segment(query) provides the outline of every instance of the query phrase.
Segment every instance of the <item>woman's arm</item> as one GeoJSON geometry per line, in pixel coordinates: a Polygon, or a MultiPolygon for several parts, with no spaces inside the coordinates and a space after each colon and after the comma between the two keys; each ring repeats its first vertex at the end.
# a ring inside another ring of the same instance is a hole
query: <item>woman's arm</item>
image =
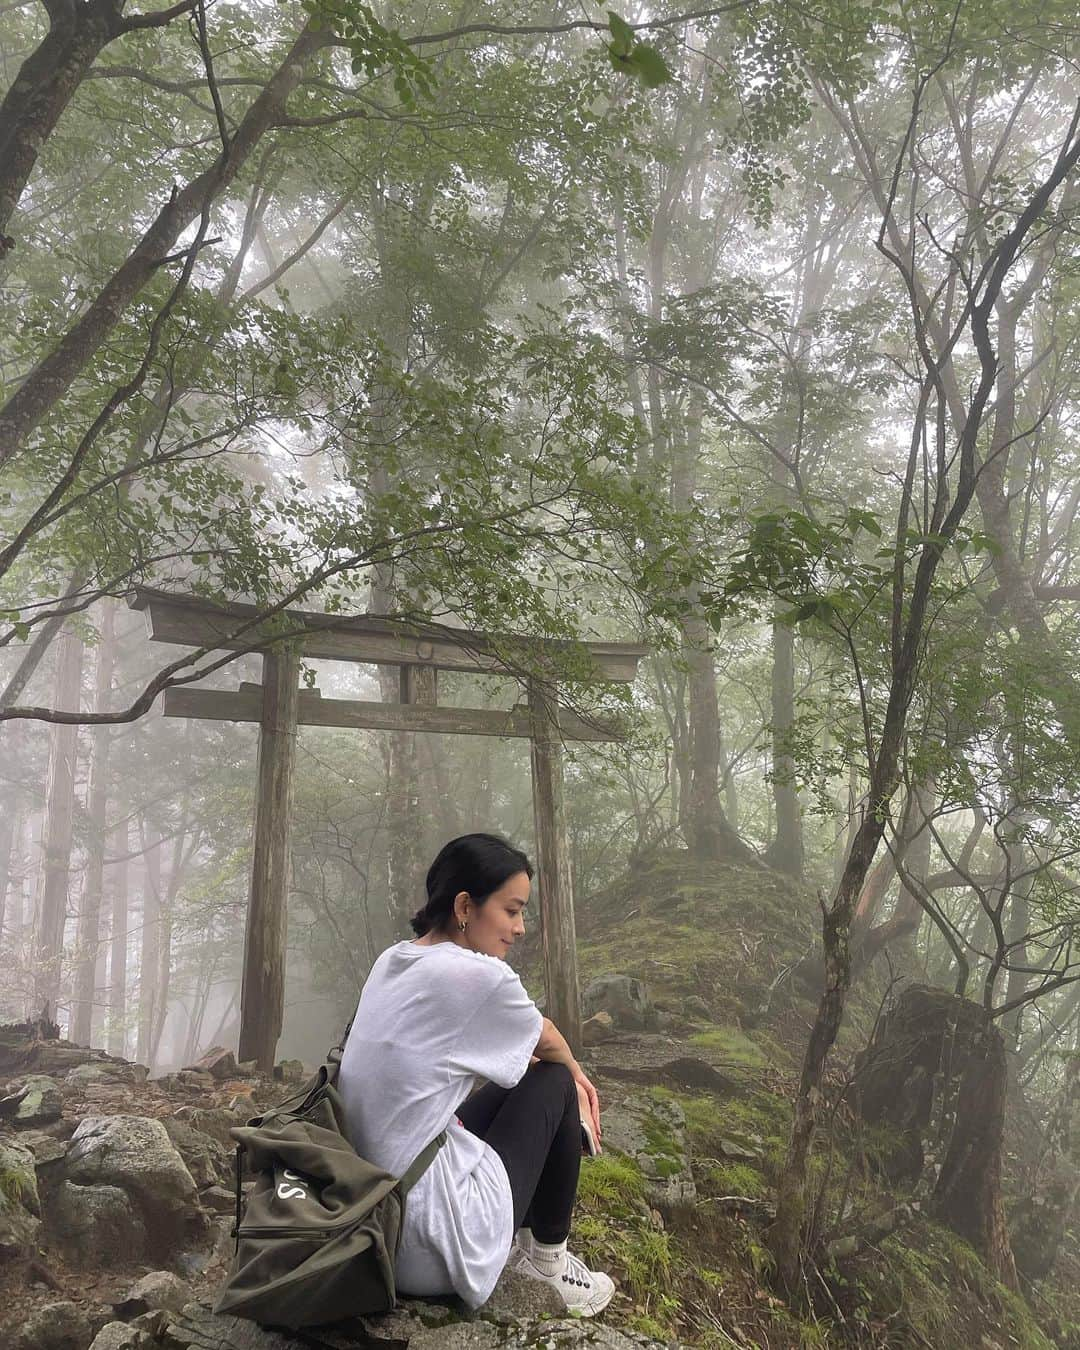
{"type": "Polygon", "coordinates": [[[572,1054],[568,1044],[553,1022],[545,1016],[543,1021],[541,1034],[533,1053],[537,1059],[565,1064],[576,1077],[581,1071],[580,1066],[572,1054]]]}
{"type": "Polygon", "coordinates": [[[558,1029],[548,1018],[544,1017],[541,1035],[532,1053],[536,1059],[563,1064],[568,1067],[578,1088],[582,1117],[589,1120],[598,1143],[601,1135],[599,1098],[595,1088],[573,1055],[567,1042],[558,1029]]]}

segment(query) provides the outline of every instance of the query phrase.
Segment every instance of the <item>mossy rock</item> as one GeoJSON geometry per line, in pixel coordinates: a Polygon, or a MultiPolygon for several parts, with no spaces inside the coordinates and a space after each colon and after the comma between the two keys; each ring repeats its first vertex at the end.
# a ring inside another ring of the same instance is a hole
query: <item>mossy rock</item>
{"type": "Polygon", "coordinates": [[[40,1202],[37,1187],[34,1156],[30,1150],[11,1140],[0,1140],[0,1257],[11,1258],[31,1254],[36,1248],[41,1233],[40,1202]]]}
{"type": "MultiPolygon", "coordinates": [[[[760,1014],[775,978],[786,967],[794,967],[817,940],[818,908],[811,889],[767,868],[694,859],[685,851],[671,850],[658,853],[602,892],[593,894],[580,907],[578,928],[581,965],[585,981],[609,974],[627,974],[646,982],[653,1000],[681,1010],[691,999],[698,1014],[704,1004],[715,1019],[733,1022],[760,1014]]],[[[786,982],[773,1001],[780,1004],[789,996],[786,982]]]]}
{"type": "Polygon", "coordinates": [[[669,1210],[696,1200],[696,1189],[691,1168],[685,1116],[680,1105],[674,1098],[645,1093],[607,1099],[604,1114],[604,1148],[629,1159],[642,1174],[645,1199],[659,1208],[669,1210]]]}
{"type": "Polygon", "coordinates": [[[14,1117],[16,1127],[45,1125],[60,1119],[62,1112],[62,1097],[59,1084],[53,1079],[45,1075],[32,1075],[24,1080],[25,1094],[20,1102],[14,1117]]]}
{"type": "Polygon", "coordinates": [[[0,1211],[10,1211],[18,1205],[36,1216],[40,1214],[40,1205],[35,1168],[35,1159],[32,1151],[13,1140],[0,1140],[0,1211]]]}

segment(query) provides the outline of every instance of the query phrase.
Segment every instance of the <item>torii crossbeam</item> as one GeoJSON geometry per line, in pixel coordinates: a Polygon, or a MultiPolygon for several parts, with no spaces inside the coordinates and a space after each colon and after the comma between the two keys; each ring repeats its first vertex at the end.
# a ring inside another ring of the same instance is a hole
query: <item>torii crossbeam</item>
{"type": "Polygon", "coordinates": [[[522,737],[530,742],[541,923],[548,1009],[576,1053],[580,1049],[581,1024],[573,899],[563,817],[562,741],[607,741],[621,738],[619,729],[559,709],[553,692],[555,676],[571,661],[574,680],[631,682],[648,647],[635,643],[567,643],[544,639],[510,638],[365,616],[347,617],[292,609],[264,624],[253,605],[217,605],[194,595],[138,587],[129,595],[129,606],[145,613],[150,639],[187,646],[260,651],[263,664],[263,680],[228,692],[187,687],[165,691],[164,716],[260,723],[252,876],[244,946],[239,1059],[255,1059],[264,1071],[272,1068],[283,1019],[291,798],[298,725],[522,737]],[[304,657],[400,667],[401,699],[397,704],[328,699],[299,687],[300,662],[304,657]],[[527,705],[509,712],[438,706],[437,670],[510,675],[526,685],[527,705]]]}

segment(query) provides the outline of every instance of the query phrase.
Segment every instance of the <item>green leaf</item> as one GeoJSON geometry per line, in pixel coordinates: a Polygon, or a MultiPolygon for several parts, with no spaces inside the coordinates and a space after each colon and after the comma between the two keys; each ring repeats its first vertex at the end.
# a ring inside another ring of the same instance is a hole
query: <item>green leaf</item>
{"type": "Polygon", "coordinates": [[[624,20],[612,11],[608,11],[608,21],[613,40],[609,47],[609,52],[613,57],[622,58],[629,57],[634,47],[635,41],[633,30],[624,20]]]}
{"type": "Polygon", "coordinates": [[[638,44],[631,53],[629,63],[640,80],[648,88],[655,88],[673,80],[673,75],[660,53],[653,47],[646,44],[638,44]]]}

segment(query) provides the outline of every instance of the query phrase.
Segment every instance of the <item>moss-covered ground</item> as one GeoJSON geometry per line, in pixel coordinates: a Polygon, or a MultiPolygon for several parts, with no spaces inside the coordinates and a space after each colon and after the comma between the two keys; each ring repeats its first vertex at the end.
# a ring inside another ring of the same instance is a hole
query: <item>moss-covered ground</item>
{"type": "MultiPolygon", "coordinates": [[[[641,1086],[643,1096],[677,1099],[686,1117],[698,1202],[662,1216],[648,1206],[644,1178],[631,1160],[609,1155],[583,1163],[574,1241],[585,1257],[618,1276],[621,1294],[606,1317],[651,1335],[711,1347],[939,1347],[943,1350],[1043,1350],[1054,1345],[1080,1350],[1080,1261],[1072,1285],[1025,1300],[998,1285],[970,1246],[917,1211],[895,1233],[840,1262],[824,1261],[799,1307],[789,1306],[774,1289],[766,1236],[785,1152],[797,1074],[815,1004],[812,973],[820,911],[814,894],[767,870],[690,862],[684,854],[667,853],[603,893],[581,901],[580,946],[584,982],[600,974],[623,973],[641,978],[667,1021],[672,1056],[698,1056],[724,1073],[717,1091],[680,1091],[662,1083],[641,1086]]],[[[824,1226],[884,1212],[903,1198],[884,1191],[878,1159],[895,1141],[859,1125],[842,1105],[828,1120],[810,1170],[824,1226]]],[[[841,1080],[872,1024],[881,992],[868,983],[854,996],[845,1032],[833,1058],[841,1080]]],[[[659,1124],[654,1151],[666,1156],[668,1143],[659,1124]]]]}

